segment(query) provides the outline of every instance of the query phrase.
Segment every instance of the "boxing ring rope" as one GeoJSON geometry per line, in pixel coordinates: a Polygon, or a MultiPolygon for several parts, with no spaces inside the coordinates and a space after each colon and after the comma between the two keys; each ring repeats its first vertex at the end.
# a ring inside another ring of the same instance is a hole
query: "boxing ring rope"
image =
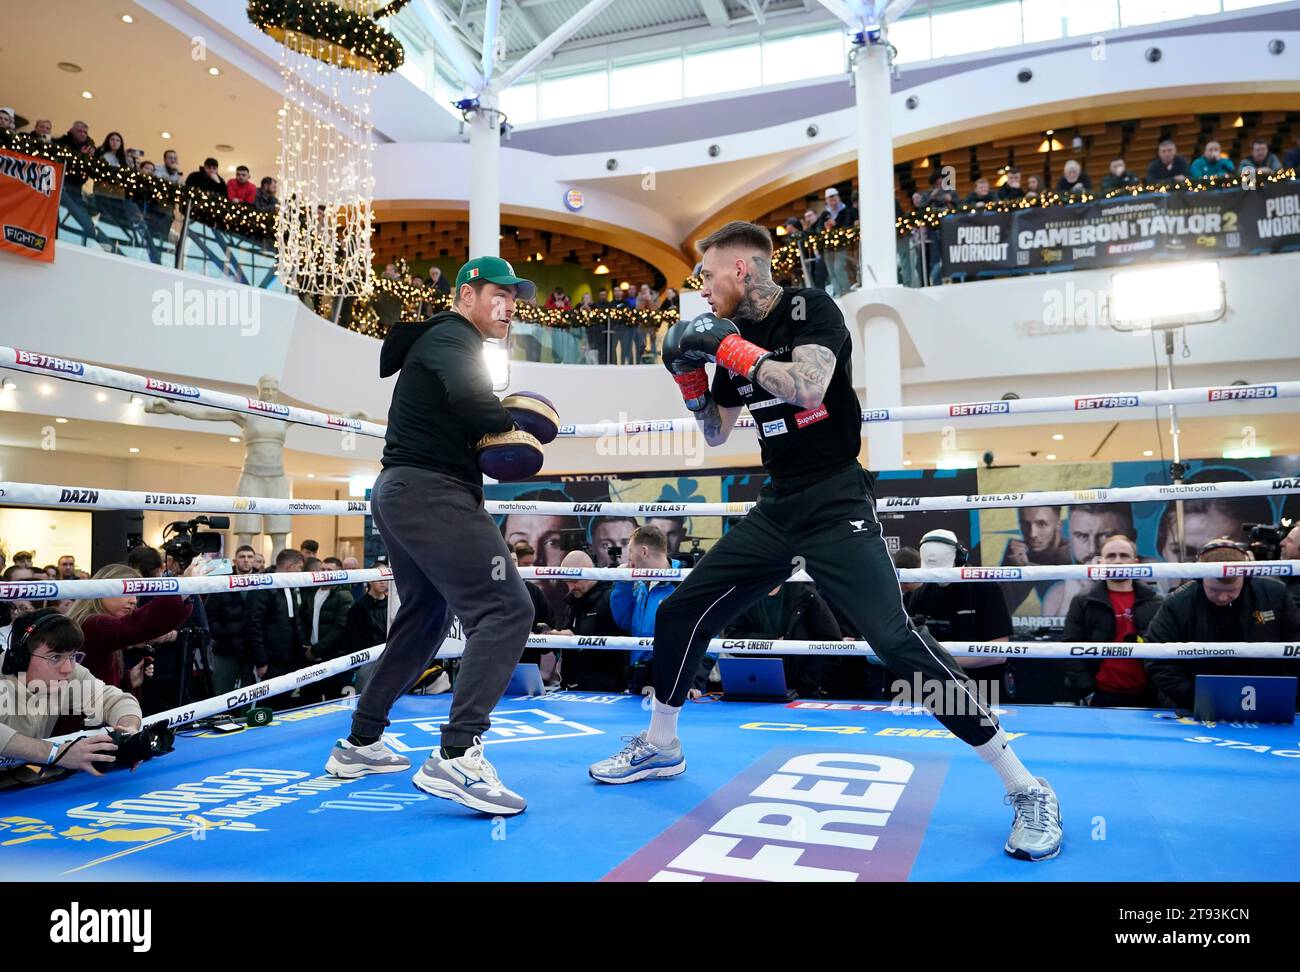
{"type": "Polygon", "coordinates": [[[0,345],[0,367],[91,385],[162,398],[208,405],[219,409],[263,416],[309,426],[382,438],[387,428],[376,423],[278,403],[273,403],[90,364],[82,362],[0,345]]]}
{"type": "MultiPolygon", "coordinates": [[[[284,573],[58,581],[33,579],[0,583],[0,602],[22,600],[58,601],[130,596],[191,595],[336,586],[392,580],[391,567],[284,573]]],[[[1054,565],[1011,567],[896,568],[900,583],[954,583],[1065,580],[1188,580],[1254,576],[1271,577],[1300,576],[1300,561],[1262,561],[1258,562],[1165,563],[1126,565],[1054,565]]],[[[525,580],[682,581],[691,575],[693,568],[606,568],[522,567],[517,569],[525,580]]],[[[815,580],[804,570],[793,572],[786,582],[810,582],[815,580]]]]}
{"type": "MultiPolygon", "coordinates": [[[[1300,645],[1268,642],[1224,642],[1208,646],[1198,643],[1098,643],[1010,642],[941,642],[953,657],[987,657],[1057,659],[1081,658],[1178,659],[1217,657],[1278,659],[1300,657],[1300,645]]],[[[172,729],[277,695],[377,661],[387,647],[381,644],[206,699],[143,717],[144,725],[165,722],[172,729]]],[[[822,642],[802,640],[714,639],[709,643],[706,653],[753,656],[816,655],[863,656],[880,661],[865,641],[822,642]]],[[[653,645],[652,637],[578,636],[546,634],[529,636],[527,647],[549,649],[572,647],[587,650],[649,650],[653,645]]],[[[101,727],[48,739],[58,745],[82,736],[103,734],[106,730],[101,727]]],[[[448,645],[437,656],[440,660],[461,657],[464,644],[448,645]]],[[[22,764],[27,761],[0,756],[0,768],[22,764]]]]}
{"type": "MultiPolygon", "coordinates": [[[[1081,412],[1176,405],[1190,405],[1300,398],[1300,380],[1237,386],[1216,386],[975,402],[900,406],[862,411],[862,423],[935,420],[1063,412],[1081,412]]],[[[309,409],[258,400],[36,352],[0,345],[0,367],[108,388],[177,400],[195,402],[231,411],[267,416],[289,422],[383,438],[387,426],[309,409]]],[[[697,431],[695,418],[682,418],[561,425],[558,436],[576,438],[697,431]]],[[[736,426],[755,429],[753,418],[741,417],[736,426]]]]}
{"type": "MultiPolygon", "coordinates": [[[[310,500],[175,493],[161,493],[0,481],[0,505],[31,505],[74,509],[153,510],[184,512],[340,515],[370,515],[370,503],[363,500],[310,500]]],[[[1268,480],[1189,484],[919,497],[885,496],[876,498],[877,510],[927,511],[1081,505],[1099,503],[1159,501],[1220,497],[1286,495],[1300,492],[1300,476],[1268,480]]],[[[582,502],[485,500],[485,508],[490,514],[597,515],[742,516],[754,507],[754,502],[637,503],[604,501],[582,502]]]]}

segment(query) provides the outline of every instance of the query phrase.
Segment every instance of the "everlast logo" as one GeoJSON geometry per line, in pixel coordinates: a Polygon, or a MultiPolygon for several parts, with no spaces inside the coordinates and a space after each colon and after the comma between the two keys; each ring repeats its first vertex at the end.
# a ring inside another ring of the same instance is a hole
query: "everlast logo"
{"type": "Polygon", "coordinates": [[[1075,410],[1081,410],[1111,408],[1121,408],[1134,407],[1139,404],[1139,397],[1135,395],[1106,395],[1104,396],[1094,396],[1075,399],[1075,410]]]}
{"type": "Polygon", "coordinates": [[[886,497],[883,504],[885,508],[919,507],[921,503],[921,497],[886,497]]]}
{"type": "Polygon", "coordinates": [[[888,421],[890,414],[888,409],[874,409],[870,410],[863,410],[861,419],[865,422],[884,421],[888,421]]]}
{"type": "Polygon", "coordinates": [[[144,505],[196,506],[197,496],[186,494],[157,494],[145,493],[144,505]]]}
{"type": "Polygon", "coordinates": [[[1070,650],[1071,656],[1101,657],[1131,657],[1134,651],[1133,647],[1115,646],[1072,646],[1070,650]]]}
{"type": "Polygon", "coordinates": [[[271,575],[263,574],[253,574],[235,575],[228,575],[229,589],[242,589],[273,586],[275,580],[271,575]]]}
{"type": "Polygon", "coordinates": [[[68,361],[60,358],[20,350],[16,350],[16,364],[25,365],[49,371],[78,375],[84,375],[84,366],[80,363],[68,361]]]}
{"type": "Polygon", "coordinates": [[[146,378],[146,390],[154,391],[194,398],[199,398],[201,393],[198,388],[174,383],[168,381],[152,378],[146,378]]]}
{"type": "Polygon", "coordinates": [[[368,509],[368,504],[361,501],[347,501],[347,510],[350,512],[360,512],[365,513],[368,509]]]}
{"type": "Polygon", "coordinates": [[[687,504],[639,504],[636,510],[640,513],[679,513],[687,511],[687,504]]]}
{"type": "Polygon", "coordinates": [[[1293,572],[1292,567],[1289,563],[1224,563],[1223,568],[1223,576],[1227,577],[1244,576],[1291,576],[1293,572]]]}
{"type": "Polygon", "coordinates": [[[248,406],[251,410],[268,414],[283,416],[288,416],[291,410],[286,406],[281,404],[266,402],[255,399],[246,399],[248,406]]]}
{"type": "Polygon", "coordinates": [[[1021,501],[1025,495],[1024,493],[1007,493],[1005,494],[977,494],[967,495],[965,499],[967,503],[1013,503],[1021,501]]]}
{"type": "Polygon", "coordinates": [[[588,637],[584,636],[578,638],[577,642],[579,646],[604,646],[607,642],[607,637],[588,637]]]}
{"type": "Polygon", "coordinates": [[[55,169],[51,163],[30,158],[4,154],[0,156],[0,175],[17,181],[48,198],[53,194],[55,169]]]}
{"type": "Polygon", "coordinates": [[[1104,566],[1098,565],[1087,567],[1087,576],[1091,579],[1101,579],[1108,578],[1115,579],[1148,578],[1153,576],[1153,569],[1149,566],[1104,566]]]}
{"type": "Polygon", "coordinates": [[[599,513],[603,507],[603,503],[579,503],[574,505],[574,513],[599,513]]]}
{"type": "Polygon", "coordinates": [[[329,425],[333,427],[338,427],[356,430],[360,430],[362,426],[360,421],[339,416],[330,415],[327,420],[329,425]]]}
{"type": "Polygon", "coordinates": [[[178,578],[129,578],[123,580],[123,595],[176,593],[180,590],[178,578]]]}
{"type": "Polygon", "coordinates": [[[962,567],[960,576],[965,579],[980,579],[1007,580],[1021,579],[1022,575],[1021,567],[962,567]]]}
{"type": "Polygon", "coordinates": [[[950,406],[949,411],[951,416],[967,416],[1010,413],[1010,403],[1005,401],[992,402],[957,404],[950,406]]]}
{"type": "Polygon", "coordinates": [[[313,581],[317,583],[326,583],[336,581],[346,581],[348,578],[348,572],[344,570],[329,570],[327,571],[316,571],[312,572],[313,581]]]}
{"type": "Polygon", "coordinates": [[[51,600],[58,597],[58,584],[50,582],[11,582],[9,583],[0,583],[0,601],[9,600],[51,600]]]}
{"type": "Polygon", "coordinates": [[[58,503],[87,504],[97,504],[99,500],[99,491],[88,489],[66,489],[61,489],[58,503]]]}
{"type": "Polygon", "coordinates": [[[1208,390],[1208,401],[1252,399],[1269,399],[1278,397],[1278,388],[1274,385],[1263,385],[1259,386],[1237,386],[1225,388],[1213,388],[1208,390]]]}

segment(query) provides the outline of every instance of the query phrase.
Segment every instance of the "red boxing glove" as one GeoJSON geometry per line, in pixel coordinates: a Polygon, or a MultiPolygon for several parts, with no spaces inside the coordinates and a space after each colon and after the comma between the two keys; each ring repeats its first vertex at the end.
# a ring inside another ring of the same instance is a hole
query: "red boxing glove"
{"type": "Polygon", "coordinates": [[[709,394],[710,383],[708,375],[705,369],[701,367],[682,373],[673,373],[674,381],[678,384],[685,402],[689,410],[698,411],[706,406],[709,394]]]}
{"type": "Polygon", "coordinates": [[[770,352],[746,340],[738,334],[733,333],[724,338],[718,346],[715,360],[717,364],[736,374],[751,380],[755,377],[757,369],[762,362],[772,356],[770,352]]]}

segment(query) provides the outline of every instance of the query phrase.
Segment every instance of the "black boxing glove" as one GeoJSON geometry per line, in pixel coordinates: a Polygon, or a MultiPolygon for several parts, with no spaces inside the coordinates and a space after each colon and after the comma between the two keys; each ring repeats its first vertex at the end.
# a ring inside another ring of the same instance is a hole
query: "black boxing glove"
{"type": "Polygon", "coordinates": [[[713,361],[732,372],[752,381],[761,363],[772,356],[770,352],[744,339],[735,323],[725,318],[720,318],[710,312],[694,318],[683,331],[679,339],[680,354],[687,359],[702,363],[706,360],[713,361]]]}
{"type": "Polygon", "coordinates": [[[687,357],[683,352],[680,343],[683,335],[691,322],[681,319],[665,333],[661,355],[661,359],[679,387],[687,408],[693,412],[704,410],[712,400],[709,391],[709,377],[704,365],[704,359],[687,357]]]}

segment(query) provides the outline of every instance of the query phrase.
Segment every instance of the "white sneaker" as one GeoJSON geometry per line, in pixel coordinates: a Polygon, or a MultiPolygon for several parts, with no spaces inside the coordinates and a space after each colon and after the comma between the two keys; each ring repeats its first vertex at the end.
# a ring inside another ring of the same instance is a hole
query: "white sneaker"
{"type": "Polygon", "coordinates": [[[413,785],[422,792],[458,803],[470,809],[494,816],[511,815],[523,812],[527,806],[524,798],[504,786],[491,763],[484,757],[482,740],[476,737],[473,744],[463,756],[445,760],[437,750],[413,777],[413,785]]]}
{"type": "Polygon", "coordinates": [[[386,746],[381,739],[367,746],[355,746],[345,738],[337,741],[325,766],[326,772],[338,778],[352,779],[371,774],[401,772],[410,768],[410,760],[395,753],[386,746]]]}

